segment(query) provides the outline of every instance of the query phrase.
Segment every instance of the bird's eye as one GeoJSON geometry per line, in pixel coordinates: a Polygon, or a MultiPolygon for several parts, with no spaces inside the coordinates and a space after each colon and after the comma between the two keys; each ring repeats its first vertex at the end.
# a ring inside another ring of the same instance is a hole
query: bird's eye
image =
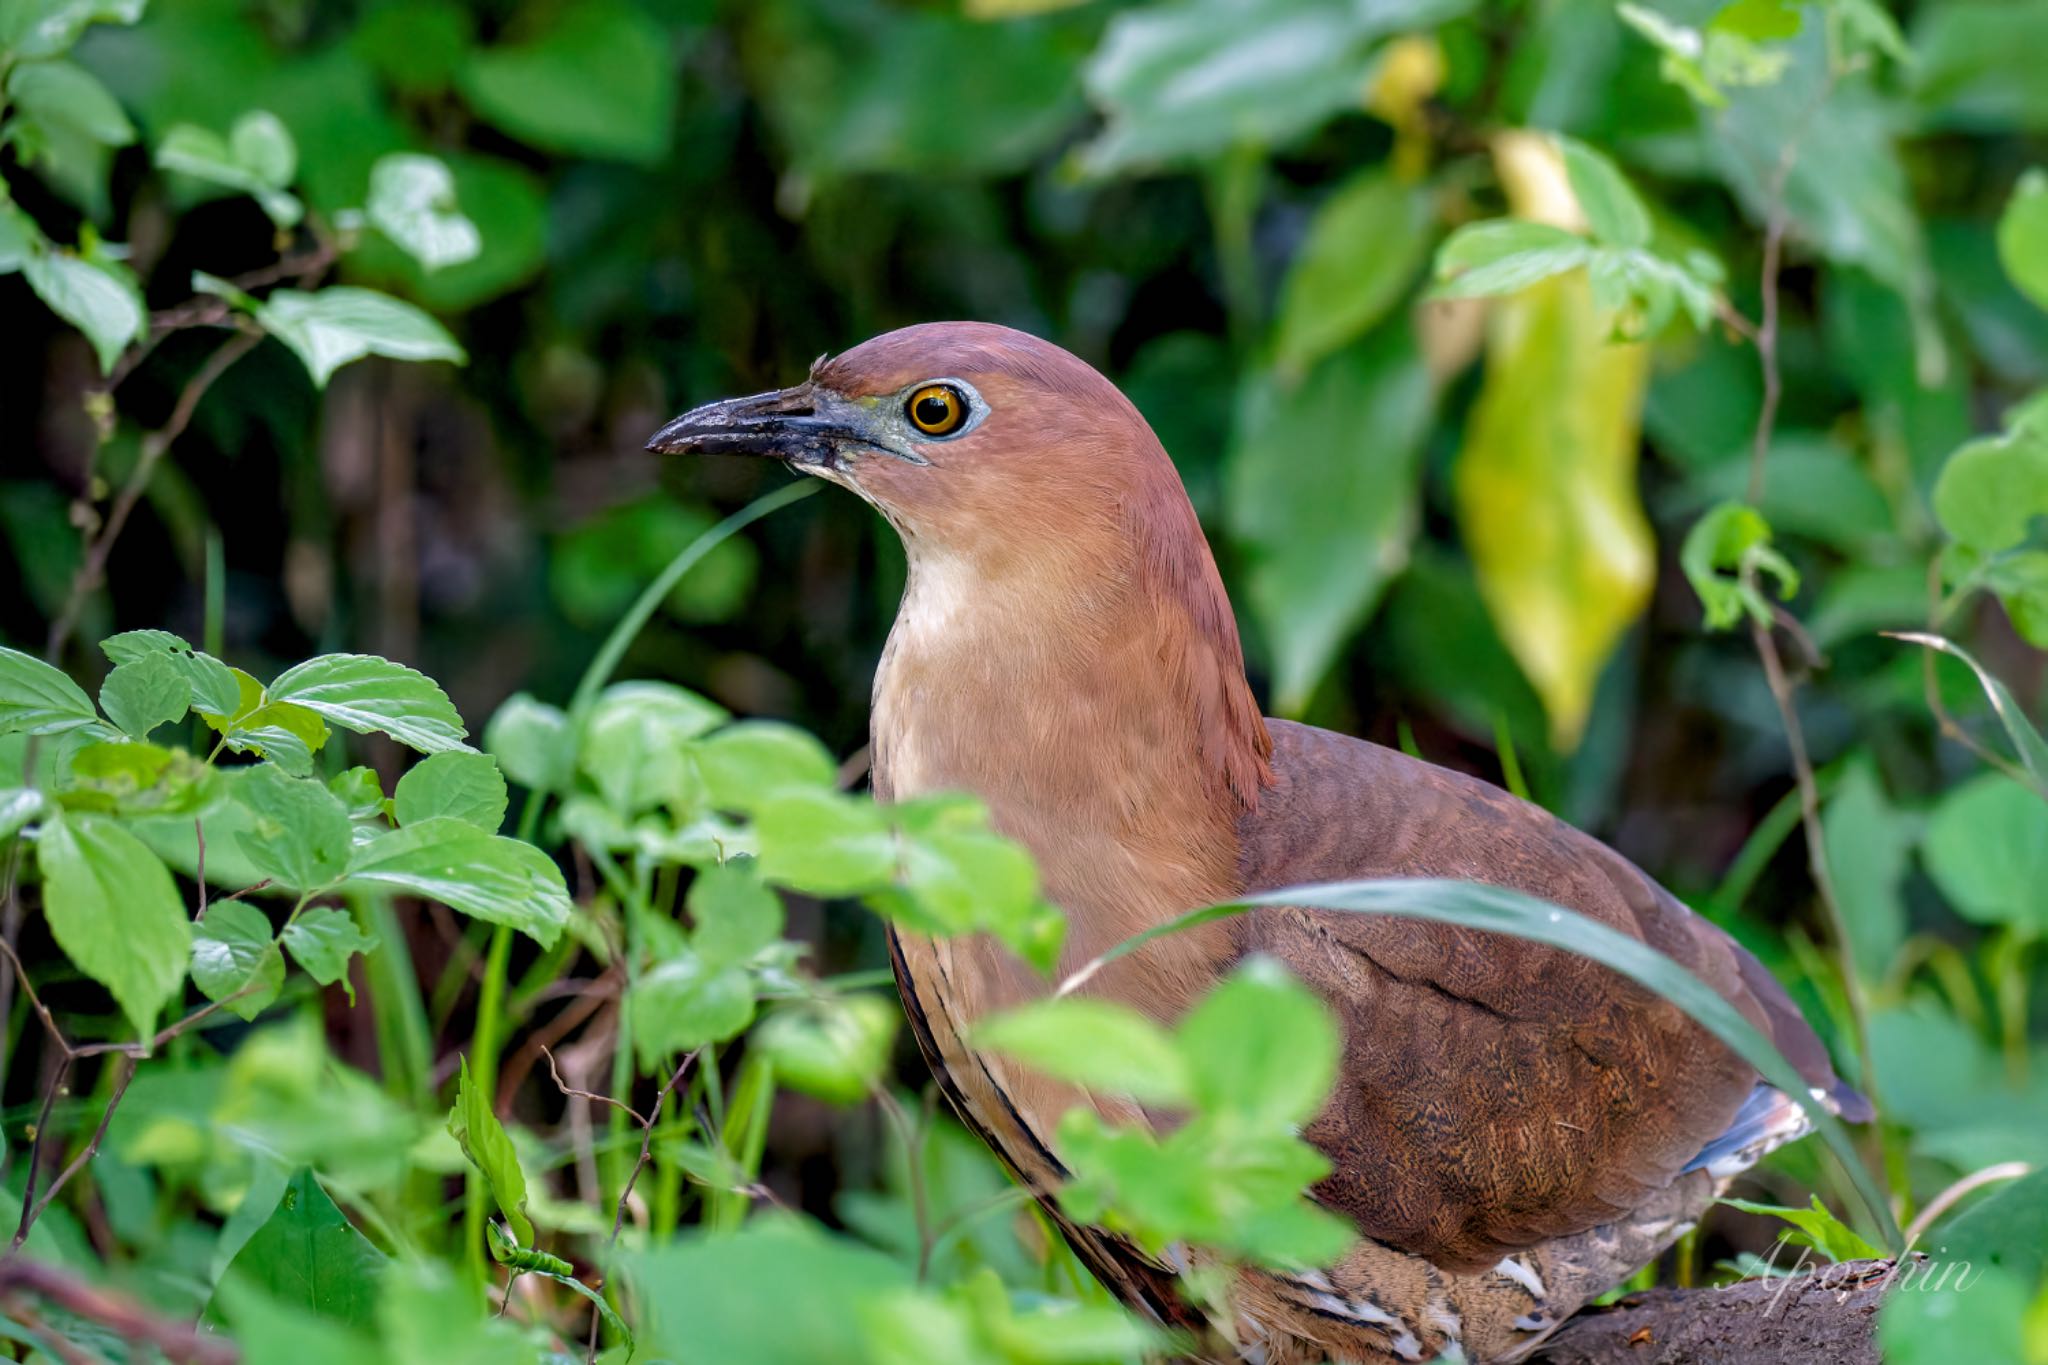
{"type": "Polygon", "coordinates": [[[959,391],[951,386],[942,384],[930,384],[917,389],[907,400],[905,411],[912,424],[920,431],[928,435],[939,436],[950,434],[959,428],[968,414],[968,405],[959,391]]]}

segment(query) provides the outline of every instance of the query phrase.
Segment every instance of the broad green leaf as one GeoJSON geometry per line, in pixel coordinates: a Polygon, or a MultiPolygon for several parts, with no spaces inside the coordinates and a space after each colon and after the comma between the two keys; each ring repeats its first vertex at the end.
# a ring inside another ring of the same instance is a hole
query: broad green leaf
{"type": "Polygon", "coordinates": [[[469,749],[463,742],[467,734],[458,712],[437,683],[407,666],[372,655],[332,654],[315,657],[284,672],[269,685],[268,696],[273,701],[286,701],[316,712],[333,724],[358,733],[381,732],[423,753],[469,749]]]}
{"type": "Polygon", "coordinates": [[[241,115],[227,137],[185,122],[167,129],[153,154],[157,167],[250,195],[279,229],[294,227],[305,214],[301,201],[285,190],[297,171],[297,151],[289,132],[275,116],[264,110],[250,110],[241,115]]]}
{"type": "Polygon", "coordinates": [[[515,839],[490,834],[460,819],[436,817],[379,836],[356,850],[348,881],[439,901],[476,918],[513,927],[551,948],[573,908],[560,871],[537,847],[515,839]]]}
{"type": "MultiPolygon", "coordinates": [[[[1452,475],[1458,525],[1474,565],[1481,594],[1507,646],[1544,702],[1554,748],[1572,750],[1583,733],[1598,677],[1621,636],[1646,607],[1655,576],[1654,545],[1636,485],[1639,421],[1649,362],[1645,346],[1610,342],[1614,320],[1594,306],[1586,279],[1560,276],[1493,305],[1488,316],[1486,372],[1452,475]]],[[[1567,191],[1554,149],[1541,139],[1503,137],[1495,151],[1513,205],[1529,214],[1554,212],[1567,191]]]]}
{"type": "Polygon", "coordinates": [[[373,820],[382,816],[385,808],[385,797],[380,780],[374,769],[356,765],[328,779],[327,788],[342,802],[352,821],[373,820]]]}
{"type": "Polygon", "coordinates": [[[18,272],[30,256],[49,249],[49,245],[34,221],[11,202],[0,200],[0,275],[18,272]]]}
{"type": "Polygon", "coordinates": [[[1845,1224],[1823,1205],[1817,1195],[1811,1198],[1810,1207],[1801,1209],[1725,1197],[1721,1202],[1748,1213],[1779,1218],[1792,1225],[1799,1231],[1785,1235],[1785,1241],[1819,1250],[1830,1262],[1881,1258],[1883,1253],[1845,1224]]]}
{"type": "Polygon", "coordinates": [[[490,833],[498,832],[508,807],[508,789],[495,761],[488,755],[471,752],[447,751],[431,754],[412,766],[398,781],[393,794],[397,823],[408,826],[436,816],[449,816],[469,822],[490,833]]]}
{"type": "Polygon", "coordinates": [[[709,805],[716,810],[749,813],[780,791],[792,787],[829,792],[834,786],[837,766],[828,750],[813,736],[797,727],[770,721],[745,721],[726,727],[696,742],[692,750],[709,805]]]}
{"type": "Polygon", "coordinates": [[[887,1072],[894,1038],[903,1015],[895,1000],[880,995],[864,993],[821,998],[781,1008],[757,1025],[748,1035],[748,1055],[763,1055],[773,1068],[778,1086],[843,1105],[864,1101],[887,1072]]]}
{"type": "Polygon", "coordinates": [[[8,94],[20,110],[39,124],[60,126],[108,147],[124,147],[135,141],[137,132],[118,102],[96,76],[69,61],[53,60],[16,66],[7,83],[8,94]]]}
{"type": "Polygon", "coordinates": [[[338,908],[317,906],[305,910],[282,931],[283,943],[295,962],[321,985],[343,984],[352,1005],[355,998],[349,978],[349,961],[355,955],[369,952],[377,946],[377,941],[362,932],[352,915],[338,908]]]}
{"type": "Polygon", "coordinates": [[[22,272],[33,290],[52,311],[84,333],[97,355],[102,373],[110,372],[119,355],[145,332],[148,318],[131,272],[117,262],[95,262],[55,250],[32,253],[22,263],[22,272]]]}
{"type": "Polygon", "coordinates": [[[2021,175],[1998,223],[1997,238],[2000,259],[2013,283],[2037,305],[2048,310],[2048,174],[2036,167],[2021,175]]]}
{"type": "Polygon", "coordinates": [[[634,1045],[644,1068],[659,1068],[667,1056],[728,1039],[743,1031],[755,1016],[755,987],[745,970],[736,966],[715,966],[695,952],[685,952],[646,971],[628,990],[626,1004],[634,1045]]]}
{"type": "Polygon", "coordinates": [[[18,60],[35,60],[56,56],[69,51],[88,27],[94,23],[133,24],[142,16],[147,0],[12,0],[0,9],[0,48],[5,48],[18,60]]]}
{"type": "Polygon", "coordinates": [[[1966,918],[1984,924],[2007,924],[2037,935],[2048,931],[2048,801],[1999,773],[1986,773],[1944,794],[1928,822],[1924,851],[1928,869],[1953,907],[1966,918]]]}
{"type": "Polygon", "coordinates": [[[297,172],[298,158],[296,143],[282,121],[266,110],[250,110],[238,118],[230,130],[228,142],[234,160],[265,185],[281,189],[292,181],[297,172]]]}
{"type": "Polygon", "coordinates": [[[545,150],[576,156],[612,157],[650,163],[668,150],[677,89],[672,63],[670,33],[636,8],[611,0],[595,0],[558,11],[551,25],[522,42],[497,46],[474,53],[458,74],[458,85],[473,107],[498,130],[545,150]]]}
{"type": "Polygon", "coordinates": [[[178,998],[191,954],[188,918],[174,881],[158,857],[117,823],[97,816],[54,814],[44,821],[36,843],[37,860],[44,879],[44,913],[56,942],[81,971],[108,988],[139,1035],[146,1040],[154,1034],[159,1013],[178,998]]]}
{"type": "Polygon", "coordinates": [[[1399,33],[1426,30],[1467,8],[1454,0],[1396,0],[1370,5],[1330,5],[1300,0],[1251,7],[1228,0],[1181,0],[1117,12],[1086,68],[1086,90],[1105,118],[1103,130],[1079,155],[1084,168],[1097,175],[1205,159],[1241,145],[1276,146],[1289,142],[1342,110],[1359,104],[1381,45],[1399,33]]]}
{"type": "Polygon", "coordinates": [[[1409,184],[1389,169],[1376,168],[1361,172],[1337,187],[1318,209],[1283,283],[1276,326],[1275,363],[1283,374],[1298,376],[1327,354],[1361,336],[1381,321],[1414,283],[1427,255],[1431,217],[1429,196],[1423,187],[1409,184]]]}
{"type": "Polygon", "coordinates": [[[1950,1256],[1967,1258],[1980,1265],[2012,1273],[2026,1283],[2038,1284],[2044,1269],[2048,1269],[2048,1171],[2037,1170],[2010,1183],[1942,1225],[1939,1235],[1950,1256]]]}
{"type": "Polygon", "coordinates": [[[237,752],[253,752],[272,761],[295,777],[310,776],[313,756],[325,745],[330,733],[319,712],[287,702],[267,702],[249,711],[227,725],[223,738],[227,748],[237,752]]]}
{"type": "Polygon", "coordinates": [[[2048,88],[2040,81],[2036,56],[2048,40],[2048,14],[2036,6],[1997,0],[1952,0],[1915,13],[1914,48],[1921,58],[1913,90],[1926,118],[1936,127],[1988,132],[2023,129],[2037,134],[2048,130],[2048,88]]]}
{"type": "Polygon", "coordinates": [[[1606,156],[1574,138],[1557,138],[1571,188],[1596,240],[1609,245],[1636,248],[1645,247],[1650,241],[1650,222],[1648,212],[1627,180],[1606,156]]]}
{"type": "Polygon", "coordinates": [[[515,693],[502,704],[484,729],[483,748],[496,758],[505,776],[517,784],[540,792],[563,791],[572,782],[576,747],[564,713],[558,708],[539,701],[525,693],[515,693]]]}
{"type": "Polygon", "coordinates": [[[252,1020],[277,999],[285,976],[284,964],[269,921],[262,911],[244,901],[223,901],[210,906],[205,918],[192,928],[192,978],[209,1000],[229,1002],[226,1007],[244,1020],[252,1020]]]}
{"type": "Polygon", "coordinates": [[[1773,623],[1771,608],[1753,581],[1766,574],[1778,581],[1780,598],[1788,600],[1799,590],[1798,572],[1771,545],[1771,527],[1761,514],[1744,502],[1723,502],[1706,512],[1689,531],[1680,551],[1680,565],[1702,603],[1708,630],[1729,630],[1747,618],[1765,627],[1773,623]]]}
{"type": "MultiPolygon", "coordinates": [[[[382,1343],[393,1365],[542,1365],[541,1349],[514,1321],[491,1314],[479,1301],[473,1289],[435,1261],[395,1262],[383,1274],[377,1313],[382,1343]]],[[[608,1323],[618,1320],[600,1296],[590,1295],[602,1306],[608,1323]]],[[[547,1276],[560,1284],[583,1286],[566,1276],[547,1276]]]]}
{"type": "Polygon", "coordinates": [[[1063,933],[1063,922],[1040,897],[1037,870],[1026,850],[977,822],[973,826],[931,827],[901,841],[901,883],[914,911],[893,915],[929,932],[956,934],[985,929],[1043,972],[1052,968],[1063,933]]]}
{"type": "Polygon", "coordinates": [[[412,153],[393,153],[380,158],[372,168],[365,211],[368,222],[390,238],[429,271],[474,259],[481,252],[481,239],[476,225],[463,215],[456,203],[454,176],[439,158],[412,153]]]}
{"type": "MultiPolygon", "coordinates": [[[[1941,1265],[1929,1268],[1928,1275],[1886,1295],[1880,1306],[1876,1335],[1885,1365],[1951,1365],[1960,1361],[2026,1361],[2032,1354],[2024,1336],[2033,1291],[2012,1274],[1994,1270],[1948,1277],[1955,1264],[1944,1257],[1941,1265]]],[[[2027,6],[1993,6],[2024,11],[2027,6]]]]}
{"type": "Polygon", "coordinates": [[[113,812],[135,817],[192,815],[213,810],[222,785],[221,774],[188,752],[140,742],[120,741],[86,744],[71,755],[69,766],[72,784],[61,793],[60,801],[72,809],[113,812]]]}
{"type": "Polygon", "coordinates": [[[253,831],[240,835],[240,848],[254,866],[283,886],[304,892],[330,886],[348,871],[352,845],[349,815],[342,802],[317,779],[289,776],[268,763],[238,774],[230,789],[234,800],[253,817],[253,831]]]}
{"type": "Polygon", "coordinates": [[[1147,1104],[1189,1106],[1194,1091],[1189,1064],[1168,1034],[1136,1011],[1098,999],[1069,997],[1032,1003],[985,1018],[972,1028],[974,1046],[1001,1052],[1049,1075],[1095,1090],[1127,1095],[1147,1104]]]}
{"type": "Polygon", "coordinates": [[[242,1305],[237,1293],[253,1293],[280,1307],[310,1314],[317,1329],[299,1338],[315,1340],[335,1327],[366,1329],[372,1327],[379,1276],[388,1260],[347,1220],[308,1168],[293,1174],[274,1212],[231,1262],[207,1317],[216,1318],[223,1298],[240,1319],[242,1305]]]}
{"type": "Polygon", "coordinates": [[[274,289],[254,310],[258,322],[299,357],[318,387],[323,387],[336,369],[370,354],[413,361],[444,360],[463,365],[468,356],[441,324],[419,308],[385,294],[353,286],[331,286],[314,293],[288,289],[274,289]]]}
{"type": "Polygon", "coordinates": [[[1889,803],[1871,762],[1859,759],[1849,766],[1835,784],[1823,812],[1824,839],[1837,898],[1841,905],[1856,969],[1869,982],[1883,981],[1905,936],[1907,918],[1902,889],[1914,832],[1911,823],[1889,803]]]}
{"type": "Polygon", "coordinates": [[[1955,657],[1969,667],[1983,689],[1992,709],[2004,728],[2020,762],[2037,791],[2048,800],[2048,743],[2034,727],[2007,688],[1972,656],[1954,643],[1939,636],[1916,632],[1895,632],[1894,638],[1924,646],[1955,657]]]}
{"type": "Polygon", "coordinates": [[[494,1200],[522,1246],[532,1245],[535,1231],[527,1209],[527,1184],[511,1139],[495,1113],[491,1094],[471,1084],[466,1057],[460,1058],[456,1101],[447,1118],[447,1128],[471,1163],[485,1176],[494,1200]]]}
{"type": "Polygon", "coordinates": [[[1984,566],[1982,574],[1986,586],[1997,594],[2018,634],[2036,648],[2048,650],[2048,551],[2021,551],[1999,557],[1984,566]]]}
{"type": "Polygon", "coordinates": [[[125,733],[138,740],[145,739],[154,728],[183,718],[192,704],[192,687],[184,670],[167,654],[150,654],[116,666],[107,676],[100,691],[100,706],[110,720],[125,733]]]}
{"type": "Polygon", "coordinates": [[[0,734],[19,732],[34,735],[56,734],[95,723],[99,718],[90,698],[62,671],[27,654],[0,645],[0,734]]]}
{"type": "Polygon", "coordinates": [[[762,881],[753,860],[737,860],[701,869],[692,882],[686,902],[694,926],[691,943],[713,968],[743,963],[780,937],[785,916],[780,899],[762,881]]]}
{"type": "Polygon", "coordinates": [[[858,895],[889,882],[897,870],[898,850],[885,815],[872,802],[821,790],[789,788],[761,803],[755,811],[755,827],[760,843],[760,867],[765,879],[804,893],[822,896],[858,895]]]}
{"type": "Polygon", "coordinates": [[[583,724],[577,761],[618,813],[629,816],[659,804],[681,812],[701,805],[703,790],[688,742],[727,719],[725,710],[675,685],[656,682],[615,683],[600,695],[583,724]]]}
{"type": "Polygon", "coordinates": [[[1208,993],[1181,1024],[1176,1036],[1194,1097],[1205,1111],[1236,1113],[1255,1126],[1299,1127],[1320,1111],[1334,1078],[1341,1045],[1335,1021],[1324,1003],[1272,959],[1254,956],[1208,993]]]}
{"type": "Polygon", "coordinates": [[[1431,292],[1437,298],[1467,298],[1516,294],[1547,278],[1585,266],[1592,259],[1593,247],[1580,235],[1546,223],[1501,218],[1468,225],[1452,233],[1435,255],[1434,273],[1438,282],[1431,292]]]}
{"type": "Polygon", "coordinates": [[[1972,441],[1953,453],[1943,467],[1933,491],[1933,509],[1944,530],[1959,542],[1985,552],[2004,550],[2022,542],[2033,519],[2048,515],[2048,431],[2034,426],[2019,426],[2006,434],[1972,441]]]}
{"type": "Polygon", "coordinates": [[[1398,326],[1322,360],[1297,387],[1259,373],[1245,383],[1226,466],[1226,525],[1247,559],[1246,596],[1272,659],[1276,708],[1283,714],[1298,715],[1352,633],[1372,613],[1387,583],[1404,567],[1419,519],[1419,468],[1435,407],[1434,389],[1408,329],[1398,326]]]}
{"type": "Polygon", "coordinates": [[[179,668],[191,688],[191,709],[221,717],[237,713],[241,695],[237,673],[215,657],[192,649],[182,638],[162,630],[137,630],[117,634],[101,642],[101,649],[117,667],[155,656],[168,657],[179,668]]]}

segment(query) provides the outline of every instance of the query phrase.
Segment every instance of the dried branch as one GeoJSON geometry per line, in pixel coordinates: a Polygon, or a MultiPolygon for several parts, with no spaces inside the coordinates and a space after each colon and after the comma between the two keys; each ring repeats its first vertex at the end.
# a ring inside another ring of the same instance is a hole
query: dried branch
{"type": "MultiPolygon", "coordinates": [[[[26,1258],[0,1260],[0,1299],[9,1317],[44,1334],[61,1354],[69,1344],[39,1321],[20,1301],[26,1297],[37,1297],[81,1318],[101,1324],[130,1343],[146,1343],[179,1365],[236,1365],[241,1355],[225,1338],[200,1334],[191,1324],[166,1317],[129,1298],[91,1285],[57,1268],[26,1258]]],[[[83,1352],[69,1360],[93,1361],[98,1358],[83,1352]]]]}

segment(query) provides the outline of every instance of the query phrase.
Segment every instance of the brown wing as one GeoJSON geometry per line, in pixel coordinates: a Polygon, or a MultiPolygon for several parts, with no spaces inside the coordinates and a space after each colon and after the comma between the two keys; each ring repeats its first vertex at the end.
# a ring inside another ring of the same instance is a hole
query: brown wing
{"type": "MultiPolygon", "coordinates": [[[[1620,1218],[1667,1184],[1727,1125],[1757,1080],[1754,1071],[1675,1007],[1589,959],[1512,938],[1413,920],[1289,909],[1259,912],[1243,921],[1242,947],[1276,954],[1338,1008],[1347,1036],[1337,1093],[1307,1134],[1337,1165],[1316,1193],[1375,1239],[1454,1270],[1485,1268],[1507,1253],[1620,1218]]],[[[1273,721],[1275,783],[1242,826],[1244,881],[1251,892],[1316,881],[1394,876],[1465,878],[1519,890],[1570,908],[1644,941],[1696,972],[1763,1030],[1817,1088],[1840,1089],[1823,1048],[1781,989],[1756,960],[1611,849],[1543,811],[1492,786],[1356,739],[1273,721]]]]}

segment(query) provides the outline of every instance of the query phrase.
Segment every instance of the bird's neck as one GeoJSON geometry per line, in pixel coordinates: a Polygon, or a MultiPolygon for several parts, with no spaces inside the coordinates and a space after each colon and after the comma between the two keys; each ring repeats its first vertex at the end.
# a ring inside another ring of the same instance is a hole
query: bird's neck
{"type": "MultiPolygon", "coordinates": [[[[910,579],[877,676],[873,722],[874,786],[885,800],[950,789],[969,791],[988,803],[996,828],[1026,844],[1038,860],[1048,895],[1069,913],[1066,965],[1070,967],[1171,915],[1236,893],[1239,822],[1269,781],[1269,739],[1245,679],[1236,628],[1207,547],[1181,494],[1178,544],[1160,544],[1119,521],[1115,534],[981,555],[952,554],[909,538],[910,579]]],[[[1163,1016],[1178,1015],[1201,964],[1171,969],[1174,956],[1211,954],[1215,945],[1194,935],[1154,956],[1135,1003],[1163,1016]]],[[[1017,992],[991,981],[998,996],[1017,992]]]]}

